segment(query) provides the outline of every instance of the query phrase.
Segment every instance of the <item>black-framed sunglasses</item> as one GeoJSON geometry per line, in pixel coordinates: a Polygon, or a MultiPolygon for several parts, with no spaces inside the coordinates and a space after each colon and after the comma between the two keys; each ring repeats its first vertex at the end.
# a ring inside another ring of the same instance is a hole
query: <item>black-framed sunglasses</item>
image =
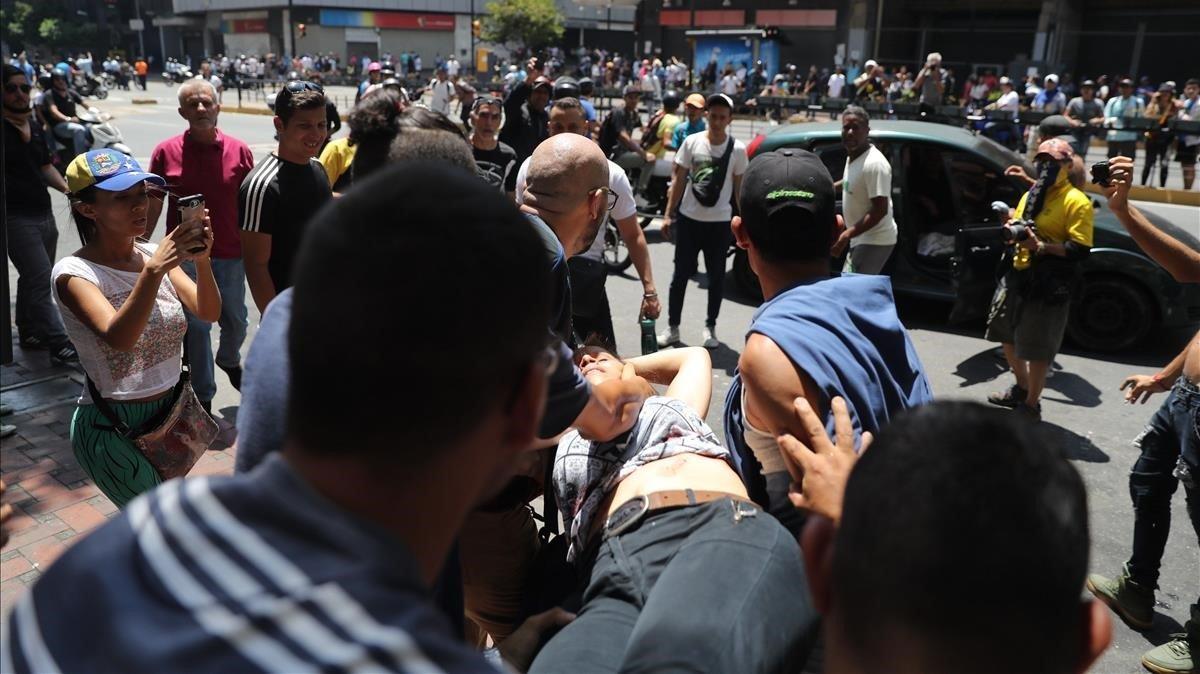
{"type": "Polygon", "coordinates": [[[292,93],[297,93],[308,90],[324,93],[323,87],[319,84],[311,81],[294,80],[289,82],[285,85],[285,90],[292,93]]]}
{"type": "Polygon", "coordinates": [[[619,199],[617,193],[607,186],[599,187],[589,190],[589,195],[595,192],[604,192],[607,196],[607,200],[606,211],[610,211],[614,209],[619,199]]]}
{"type": "Polygon", "coordinates": [[[9,94],[16,93],[18,90],[26,94],[30,93],[32,89],[31,85],[27,83],[23,84],[11,83],[6,83],[4,86],[4,91],[9,94]]]}

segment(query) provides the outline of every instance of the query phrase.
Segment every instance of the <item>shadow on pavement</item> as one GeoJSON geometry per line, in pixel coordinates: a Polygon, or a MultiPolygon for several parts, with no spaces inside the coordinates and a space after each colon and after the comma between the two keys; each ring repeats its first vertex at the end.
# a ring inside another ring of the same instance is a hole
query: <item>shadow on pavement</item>
{"type": "Polygon", "coordinates": [[[1087,407],[1098,407],[1101,402],[1101,391],[1090,382],[1076,374],[1058,369],[1046,382],[1042,398],[1048,400],[1074,406],[1087,407]],[[1050,391],[1060,393],[1066,398],[1046,394],[1050,391]]]}
{"type": "MultiPolygon", "coordinates": [[[[1185,627],[1175,619],[1156,610],[1151,629],[1140,633],[1152,646],[1158,646],[1172,640],[1173,635],[1185,632],[1185,627]]],[[[1189,602],[1176,599],[1184,604],[1189,602]]],[[[1155,604],[1162,604],[1161,600],[1155,604]]],[[[1172,608],[1168,604],[1165,608],[1172,608]]]]}
{"type": "Polygon", "coordinates": [[[1103,451],[1090,439],[1049,421],[1043,420],[1043,424],[1057,446],[1061,448],[1066,458],[1072,461],[1082,461],[1092,463],[1106,463],[1111,460],[1108,454],[1103,451]]]}

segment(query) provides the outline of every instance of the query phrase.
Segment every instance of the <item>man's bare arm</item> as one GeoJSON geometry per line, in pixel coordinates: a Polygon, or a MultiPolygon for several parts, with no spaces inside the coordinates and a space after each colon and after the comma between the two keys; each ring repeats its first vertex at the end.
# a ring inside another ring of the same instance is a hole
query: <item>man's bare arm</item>
{"type": "Polygon", "coordinates": [[[1133,179],[1133,160],[1123,157],[1116,157],[1110,161],[1110,186],[1104,189],[1109,207],[1142,250],[1170,273],[1178,282],[1200,282],[1200,253],[1155,227],[1137,208],[1129,204],[1128,196],[1133,179]]]}
{"type": "Polygon", "coordinates": [[[243,253],[243,257],[247,281],[250,287],[252,296],[260,313],[265,312],[267,306],[274,298],[277,292],[269,272],[268,266],[271,250],[271,235],[256,232],[240,231],[243,253]]]}

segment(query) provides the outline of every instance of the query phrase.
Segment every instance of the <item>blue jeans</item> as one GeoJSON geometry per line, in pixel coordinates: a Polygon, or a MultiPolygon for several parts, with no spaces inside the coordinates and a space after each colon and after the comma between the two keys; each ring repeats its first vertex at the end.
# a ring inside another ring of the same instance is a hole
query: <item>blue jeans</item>
{"type": "MultiPolygon", "coordinates": [[[[1181,481],[1184,485],[1188,513],[1195,537],[1200,540],[1200,408],[1200,388],[1180,378],[1163,404],[1134,443],[1142,451],[1130,473],[1130,491],[1135,513],[1133,552],[1128,564],[1130,575],[1134,581],[1148,588],[1156,588],[1162,556],[1170,533],[1171,500],[1181,481]]],[[[1191,607],[1191,618],[1186,628],[1194,639],[1200,639],[1200,598],[1191,607]]]]}
{"type": "MultiPolygon", "coordinates": [[[[221,296],[222,306],[218,323],[220,327],[219,345],[215,362],[224,368],[235,368],[240,366],[240,350],[246,338],[248,323],[248,317],[245,299],[245,276],[243,259],[212,259],[211,264],[215,281],[221,296]]],[[[187,313],[188,329],[186,338],[192,386],[198,398],[205,402],[211,401],[216,393],[214,362],[210,335],[212,324],[187,313]]],[[[186,262],[181,267],[193,280],[197,277],[194,263],[186,262]]]]}
{"type": "Polygon", "coordinates": [[[798,672],[816,640],[817,616],[808,593],[804,565],[796,541],[778,521],[752,504],[727,498],[694,506],[653,512],[632,529],[601,542],[578,617],[548,642],[529,669],[530,674],[570,672],[576,674],[611,672],[798,672]]]}
{"type": "Polygon", "coordinates": [[[76,156],[87,151],[90,143],[88,136],[87,128],[83,125],[75,122],[62,122],[54,125],[53,130],[54,135],[61,140],[70,141],[72,145],[73,154],[76,156]]]}
{"type": "Polygon", "coordinates": [[[38,338],[49,344],[66,342],[67,338],[60,314],[51,297],[51,273],[55,258],[58,233],[54,216],[50,209],[40,214],[28,214],[8,213],[6,223],[9,257],[18,273],[15,321],[20,338],[38,338]]]}

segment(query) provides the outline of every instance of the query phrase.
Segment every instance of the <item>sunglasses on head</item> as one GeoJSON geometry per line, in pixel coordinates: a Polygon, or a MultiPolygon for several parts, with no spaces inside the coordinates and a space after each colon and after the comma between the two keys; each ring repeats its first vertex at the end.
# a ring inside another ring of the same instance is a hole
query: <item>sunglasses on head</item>
{"type": "Polygon", "coordinates": [[[485,97],[477,97],[472,105],[472,110],[474,111],[485,105],[502,105],[503,103],[502,99],[492,96],[485,97]]]}
{"type": "Polygon", "coordinates": [[[297,93],[308,90],[315,91],[323,93],[323,87],[315,82],[295,80],[294,81],[288,82],[285,87],[286,91],[293,93],[297,93]]]}
{"type": "Polygon", "coordinates": [[[29,94],[32,88],[31,85],[27,83],[23,84],[11,83],[6,83],[4,87],[5,93],[15,93],[19,90],[23,93],[29,94]]]}

